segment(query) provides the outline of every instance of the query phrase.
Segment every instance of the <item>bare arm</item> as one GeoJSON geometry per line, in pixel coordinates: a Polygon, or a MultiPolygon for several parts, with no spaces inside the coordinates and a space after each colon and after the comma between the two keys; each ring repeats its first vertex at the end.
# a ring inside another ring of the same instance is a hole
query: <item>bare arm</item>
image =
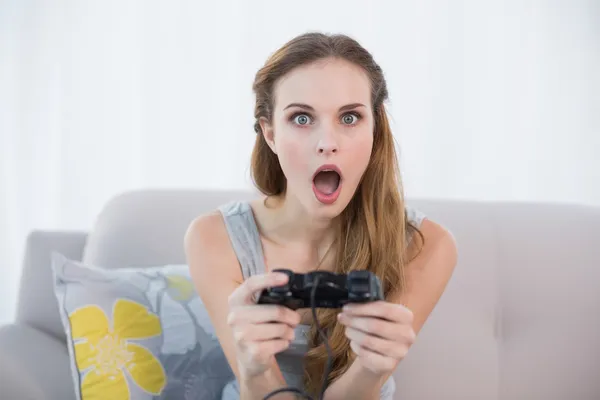
{"type": "Polygon", "coordinates": [[[222,217],[218,212],[197,218],[189,227],[184,242],[186,255],[194,283],[210,317],[223,351],[240,385],[242,399],[263,399],[269,392],[285,386],[285,381],[273,355],[289,346],[288,333],[284,324],[258,324],[269,320],[295,323],[296,314],[278,307],[256,306],[252,299],[253,292],[277,283],[272,275],[254,276],[244,282],[236,255],[231,246],[222,217]],[[264,368],[257,369],[262,357],[267,357],[264,368]]]}
{"type": "Polygon", "coordinates": [[[347,326],[346,335],[351,339],[353,351],[359,355],[348,370],[326,390],[325,400],[350,399],[379,399],[381,387],[394,371],[397,365],[404,357],[441,296],[451,276],[457,261],[456,247],[451,235],[440,226],[426,219],[421,228],[426,243],[419,255],[408,265],[406,270],[407,286],[405,292],[392,297],[389,302],[360,305],[351,311],[342,313],[347,316],[340,321],[347,326]]]}

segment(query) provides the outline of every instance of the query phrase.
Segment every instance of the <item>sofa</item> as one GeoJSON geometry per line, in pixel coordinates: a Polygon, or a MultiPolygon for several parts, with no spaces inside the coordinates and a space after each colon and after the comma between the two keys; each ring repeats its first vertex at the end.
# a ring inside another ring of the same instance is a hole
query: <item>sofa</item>
{"type": "MultiPolygon", "coordinates": [[[[448,287],[407,356],[395,373],[398,400],[438,399],[483,400],[600,400],[600,244],[600,208],[583,205],[486,202],[408,198],[407,202],[452,231],[458,245],[459,261],[448,287]]],[[[0,398],[24,400],[70,400],[75,398],[64,334],[52,285],[50,254],[57,251],[72,259],[100,266],[128,265],[142,268],[163,263],[185,263],[183,236],[188,225],[195,216],[233,199],[249,199],[257,195],[248,191],[141,190],[124,193],[112,199],[99,213],[90,232],[33,231],[27,238],[15,322],[0,328],[0,398]]]]}

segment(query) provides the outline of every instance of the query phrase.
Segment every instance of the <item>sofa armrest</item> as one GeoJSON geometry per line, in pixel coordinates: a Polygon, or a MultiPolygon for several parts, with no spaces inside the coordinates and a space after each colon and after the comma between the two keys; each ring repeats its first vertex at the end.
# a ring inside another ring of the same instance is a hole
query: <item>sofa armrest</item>
{"type": "Polygon", "coordinates": [[[47,333],[60,340],[65,340],[65,335],[53,287],[54,280],[51,265],[51,256],[52,252],[59,252],[69,259],[81,260],[87,238],[87,232],[71,231],[43,231],[37,230],[31,232],[27,238],[17,305],[16,322],[20,324],[30,326],[47,333]]]}
{"type": "Polygon", "coordinates": [[[12,324],[0,327],[0,398],[7,399],[34,400],[72,400],[76,399],[69,361],[67,346],[51,336],[31,327],[12,324]]]}

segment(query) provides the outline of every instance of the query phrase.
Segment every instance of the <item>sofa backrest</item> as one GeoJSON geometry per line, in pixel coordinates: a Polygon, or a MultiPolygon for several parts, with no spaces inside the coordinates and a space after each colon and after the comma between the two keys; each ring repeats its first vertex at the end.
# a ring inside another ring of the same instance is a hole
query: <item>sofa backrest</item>
{"type": "Polygon", "coordinates": [[[196,191],[174,190],[152,190],[128,192],[118,196],[108,202],[98,216],[85,248],[83,256],[83,262],[107,268],[132,267],[143,267],[171,263],[175,264],[186,263],[183,240],[186,230],[193,219],[201,214],[215,209],[221,204],[238,199],[250,199],[257,196],[257,193],[248,191],[196,191]]]}

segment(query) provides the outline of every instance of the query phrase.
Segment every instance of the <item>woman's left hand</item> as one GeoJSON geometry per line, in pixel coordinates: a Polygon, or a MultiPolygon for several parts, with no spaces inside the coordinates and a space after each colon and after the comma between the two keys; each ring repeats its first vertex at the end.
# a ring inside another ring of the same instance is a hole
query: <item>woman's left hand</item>
{"type": "Polygon", "coordinates": [[[416,335],[413,329],[413,314],[409,309],[401,305],[384,301],[377,301],[369,303],[346,305],[338,316],[339,321],[346,326],[346,335],[351,341],[350,345],[361,365],[375,374],[382,375],[393,371],[404,357],[415,340],[416,335]]]}

